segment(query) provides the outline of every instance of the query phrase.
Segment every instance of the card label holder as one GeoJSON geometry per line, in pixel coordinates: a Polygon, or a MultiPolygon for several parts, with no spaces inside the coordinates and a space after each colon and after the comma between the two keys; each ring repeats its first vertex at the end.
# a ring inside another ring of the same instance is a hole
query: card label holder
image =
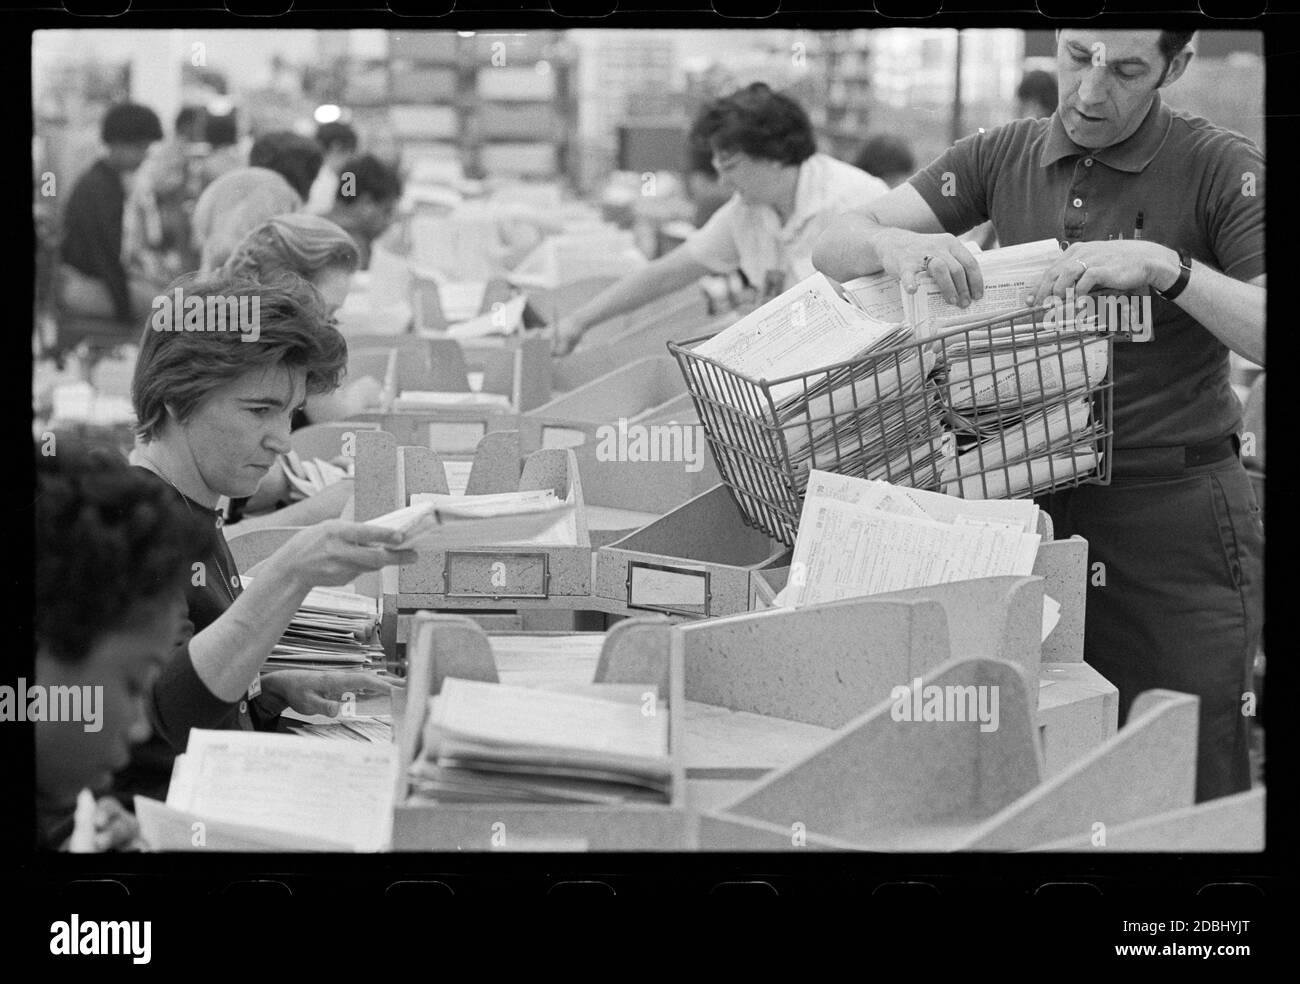
{"type": "Polygon", "coordinates": [[[444,453],[473,453],[478,444],[487,433],[487,421],[473,421],[471,422],[435,422],[429,424],[429,447],[436,451],[444,453]]]}
{"type": "Polygon", "coordinates": [[[443,576],[445,596],[502,599],[503,598],[549,598],[549,554],[541,552],[446,551],[443,576]]]}
{"type": "Polygon", "coordinates": [[[710,572],[629,560],[626,584],[626,601],[628,607],[674,614],[692,615],[709,617],[711,604],[710,572]]]}

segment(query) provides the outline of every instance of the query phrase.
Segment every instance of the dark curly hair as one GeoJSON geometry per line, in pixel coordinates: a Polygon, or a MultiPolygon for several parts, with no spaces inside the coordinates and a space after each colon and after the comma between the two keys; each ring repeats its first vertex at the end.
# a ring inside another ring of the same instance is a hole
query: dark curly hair
{"type": "Polygon", "coordinates": [[[35,636],[54,658],[71,663],[80,662],[104,633],[129,626],[141,603],[151,602],[185,585],[191,558],[212,549],[213,527],[190,514],[171,489],[131,466],[116,452],[55,433],[52,440],[36,443],[35,551],[36,559],[35,636]]]}
{"type": "Polygon", "coordinates": [[[397,171],[373,155],[363,154],[349,158],[341,167],[339,186],[336,192],[336,201],[349,204],[353,201],[368,198],[374,202],[384,202],[399,198],[402,192],[402,181],[397,171]],[[352,187],[342,179],[349,174],[353,176],[352,187]]]}
{"type": "Polygon", "coordinates": [[[306,370],[306,391],[309,396],[336,390],[343,377],[347,359],[347,344],[329,317],[319,292],[307,281],[291,272],[261,281],[220,272],[205,279],[193,273],[174,281],[154,303],[170,302],[179,288],[187,304],[191,297],[200,297],[206,311],[210,298],[218,311],[243,304],[246,311],[257,298],[258,340],[247,343],[244,332],[229,330],[154,330],[152,322],[144,327],[132,382],[132,399],[137,418],[136,434],[147,443],[158,437],[170,407],[183,422],[212,391],[254,369],[278,366],[306,370]]]}
{"type": "Polygon", "coordinates": [[[127,143],[147,143],[162,140],[164,136],[159,118],[153,110],[143,105],[132,103],[121,103],[113,106],[106,113],[101,122],[101,139],[104,144],[127,143]]]}
{"type": "Polygon", "coordinates": [[[764,83],[754,83],[728,96],[717,99],[703,107],[691,128],[690,140],[693,145],[706,144],[716,151],[731,152],[740,151],[754,158],[774,160],[786,165],[798,165],[813,155],[816,149],[812,125],[805,111],[794,99],[773,90],[764,83]]]}

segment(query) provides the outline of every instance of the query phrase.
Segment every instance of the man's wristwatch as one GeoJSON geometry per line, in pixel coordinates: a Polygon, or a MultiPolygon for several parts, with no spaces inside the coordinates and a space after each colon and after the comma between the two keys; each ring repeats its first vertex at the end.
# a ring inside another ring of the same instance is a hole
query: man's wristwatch
{"type": "Polygon", "coordinates": [[[1180,265],[1180,272],[1175,282],[1167,289],[1163,291],[1157,288],[1152,287],[1156,295],[1167,301],[1173,301],[1184,289],[1190,279],[1192,258],[1188,249],[1177,249],[1180,265]]]}

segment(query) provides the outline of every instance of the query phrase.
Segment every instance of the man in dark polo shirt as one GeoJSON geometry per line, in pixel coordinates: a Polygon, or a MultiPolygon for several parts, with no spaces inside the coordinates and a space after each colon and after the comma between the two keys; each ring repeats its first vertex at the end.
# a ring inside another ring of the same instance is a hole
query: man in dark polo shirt
{"type": "Polygon", "coordinates": [[[1091,546],[1084,657],[1119,688],[1121,724],[1136,694],[1158,686],[1199,696],[1198,801],[1248,789],[1250,784],[1245,691],[1262,624],[1262,534],[1258,505],[1238,455],[1241,408],[1229,384],[1228,350],[1264,365],[1263,156],[1249,139],[1165,106],[1159,91],[1179,79],[1192,57],[1190,32],[1061,30],[1058,35],[1059,108],[1047,119],[1018,121],[962,139],[923,171],[866,208],[844,216],[819,239],[813,263],[832,278],[843,280],[884,269],[913,291],[918,273],[928,270],[951,302],[965,304],[983,293],[978,266],[954,236],[990,219],[1003,246],[1054,237],[1069,244],[1028,301],[1103,288],[1152,296],[1153,332],[1149,342],[1115,344],[1112,485],[1086,486],[1043,497],[1059,536],[1083,535],[1091,546]]]}

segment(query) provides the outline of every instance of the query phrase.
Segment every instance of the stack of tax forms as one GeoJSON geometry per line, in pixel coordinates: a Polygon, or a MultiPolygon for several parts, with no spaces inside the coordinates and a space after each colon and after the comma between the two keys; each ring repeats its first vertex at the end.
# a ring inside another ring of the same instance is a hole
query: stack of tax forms
{"type": "Polygon", "coordinates": [[[421,752],[410,768],[413,795],[443,803],[506,802],[601,804],[668,801],[671,793],[671,761],[669,755],[668,714],[653,685],[591,684],[580,694],[450,678],[445,679],[440,693],[430,699],[421,752]]]}
{"type": "MultiPolygon", "coordinates": [[[[778,606],[794,607],[983,577],[1032,574],[1041,537],[1037,532],[1040,511],[1032,501],[967,499],[881,482],[813,471],[804,501],[787,586],[776,596],[778,606]]],[[[1045,599],[1044,638],[1059,618],[1059,606],[1054,599],[1045,599]]]]}
{"type": "Polygon", "coordinates": [[[969,497],[990,498],[1030,494],[1080,480],[1101,465],[1100,440],[1104,435],[1103,422],[1095,411],[1094,395],[1107,380],[1111,341],[1083,325],[1021,323],[976,329],[938,341],[943,353],[934,378],[948,409],[948,422],[957,438],[958,453],[942,471],[942,491],[969,497]]]}
{"type": "MultiPolygon", "coordinates": [[[[382,647],[376,640],[375,631],[381,619],[381,608],[379,600],[345,588],[317,587],[309,592],[267,659],[268,669],[298,668],[313,669],[363,669],[384,659],[382,647]]],[[[242,575],[241,580],[246,588],[253,579],[242,575]]]]}
{"type": "Polygon", "coordinates": [[[398,749],[394,744],[306,741],[292,734],[196,729],[190,730],[185,753],[176,757],[165,803],[136,796],[135,805],[143,839],[153,850],[383,851],[391,845],[393,803],[399,769],[398,749]]]}
{"type": "Polygon", "coordinates": [[[500,544],[560,542],[571,544],[576,542],[576,520],[573,497],[561,499],[551,490],[530,491],[469,496],[434,493],[415,493],[410,496],[410,505],[365,522],[401,531],[404,538],[393,548],[407,550],[442,550],[500,544]]]}
{"type": "Polygon", "coordinates": [[[344,479],[353,477],[353,466],[342,468],[330,462],[317,458],[303,459],[295,452],[291,450],[281,457],[284,473],[291,488],[302,497],[308,497],[344,479]]]}
{"type": "Polygon", "coordinates": [[[1036,289],[1044,272],[1061,258],[1061,245],[1055,238],[981,251],[974,243],[964,243],[979,267],[983,283],[983,295],[964,308],[946,301],[936,280],[928,272],[918,275],[916,292],[900,291],[903,319],[914,328],[919,338],[926,338],[945,331],[1027,308],[1026,298],[1036,289]]]}
{"type": "Polygon", "coordinates": [[[703,415],[715,440],[724,440],[733,427],[717,423],[711,401],[727,405],[763,422],[775,449],[782,440],[796,479],[796,491],[802,493],[810,468],[833,467],[839,472],[922,486],[937,484],[938,470],[952,454],[952,442],[942,431],[942,406],[925,382],[936,361],[919,346],[912,346],[913,332],[904,322],[898,282],[892,278],[865,278],[843,287],[817,272],[695,348],[693,352],[756,384],[765,382],[770,403],[756,386],[737,385],[704,362],[690,362],[687,371],[694,376],[692,389],[706,397],[703,415]]]}

